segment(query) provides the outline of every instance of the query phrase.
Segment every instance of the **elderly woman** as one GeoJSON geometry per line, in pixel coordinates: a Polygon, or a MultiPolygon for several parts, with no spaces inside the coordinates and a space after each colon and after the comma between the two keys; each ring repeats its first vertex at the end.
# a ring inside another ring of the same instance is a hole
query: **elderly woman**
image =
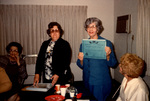
{"type": "Polygon", "coordinates": [[[85,22],[85,29],[87,32],[90,38],[88,39],[97,39],[97,40],[101,39],[106,40],[106,45],[105,49],[106,53],[106,59],[98,59],[88,58],[84,58],[84,55],[82,51],[82,43],[80,46],[80,51],[78,57],[77,64],[82,70],[83,68],[83,79],[86,89],[87,87],[90,91],[95,97],[98,101],[105,101],[108,95],[110,94],[111,90],[111,78],[109,70],[109,67],[114,67],[117,63],[117,62],[113,49],[112,43],[104,38],[100,36],[99,35],[103,28],[102,25],[101,21],[97,18],[93,17],[92,18],[88,18],[85,22]]]}
{"type": "Polygon", "coordinates": [[[149,92],[147,87],[145,83],[141,77],[139,76],[142,74],[144,67],[144,61],[136,55],[128,53],[125,54],[121,57],[119,66],[120,68],[120,72],[124,77],[121,85],[120,94],[117,100],[118,101],[149,101],[149,92]]]}
{"type": "Polygon", "coordinates": [[[59,23],[55,22],[51,22],[50,24],[49,22],[47,33],[50,37],[50,39],[43,42],[43,43],[40,49],[37,60],[36,65],[36,69],[35,74],[34,81],[33,85],[35,85],[39,83],[40,78],[42,71],[43,73],[43,82],[46,83],[52,83],[52,85],[56,84],[57,83],[63,84],[67,83],[68,80],[71,76],[70,64],[71,58],[71,50],[70,46],[68,42],[61,38],[64,32],[59,23]],[[67,73],[70,74],[70,76],[68,75],[67,77],[67,73]]]}
{"type": "Polygon", "coordinates": [[[27,76],[26,65],[25,60],[23,60],[20,56],[22,52],[22,48],[21,44],[20,44],[16,42],[12,42],[7,45],[6,50],[8,54],[9,55],[1,56],[0,57],[0,67],[4,68],[8,76],[12,83],[12,89],[5,94],[8,101],[19,101],[20,98],[18,94],[23,84],[25,79],[26,79],[28,75],[27,76]]]}

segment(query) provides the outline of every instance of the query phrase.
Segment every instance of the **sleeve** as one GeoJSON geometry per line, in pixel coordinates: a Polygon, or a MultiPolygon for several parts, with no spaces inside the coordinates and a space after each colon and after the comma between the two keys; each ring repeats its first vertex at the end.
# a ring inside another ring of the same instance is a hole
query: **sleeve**
{"type": "Polygon", "coordinates": [[[27,79],[28,75],[27,73],[26,64],[25,60],[21,59],[20,60],[19,72],[19,76],[18,81],[21,86],[23,84],[25,79],[27,79]]]}
{"type": "Polygon", "coordinates": [[[46,50],[45,47],[46,49],[45,45],[46,46],[45,44],[47,43],[43,42],[40,48],[38,56],[36,62],[35,70],[35,74],[40,74],[40,76],[43,68],[45,57],[45,51],[43,50],[46,50]]]}
{"type": "Polygon", "coordinates": [[[64,50],[65,54],[64,59],[65,61],[64,62],[66,63],[64,64],[66,68],[67,67],[70,65],[71,61],[71,53],[72,55],[70,44],[67,42],[66,46],[64,46],[65,52],[64,50]]]}
{"type": "Polygon", "coordinates": [[[115,55],[112,43],[111,42],[107,40],[107,46],[111,48],[111,52],[109,61],[107,61],[107,65],[110,67],[115,67],[118,63],[118,62],[115,55]]]}
{"type": "Polygon", "coordinates": [[[139,90],[136,98],[136,101],[149,101],[149,94],[146,92],[142,90],[139,90]]]}
{"type": "MultiPolygon", "coordinates": [[[[83,64],[82,66],[79,59],[78,58],[76,63],[79,68],[83,69],[83,64]]],[[[79,51],[82,52],[82,45],[81,43],[79,51]]],[[[83,59],[83,61],[84,61],[84,60],[83,59]]]]}
{"type": "Polygon", "coordinates": [[[52,58],[53,63],[52,61],[53,70],[54,74],[56,74],[60,76],[64,74],[65,74],[65,70],[68,70],[70,68],[71,58],[71,53],[72,55],[71,50],[70,44],[66,41],[60,41],[59,44],[58,42],[56,47],[55,45],[55,49],[53,53],[53,58],[52,56],[53,60],[52,58]],[[60,43],[61,42],[63,43],[60,43]]]}

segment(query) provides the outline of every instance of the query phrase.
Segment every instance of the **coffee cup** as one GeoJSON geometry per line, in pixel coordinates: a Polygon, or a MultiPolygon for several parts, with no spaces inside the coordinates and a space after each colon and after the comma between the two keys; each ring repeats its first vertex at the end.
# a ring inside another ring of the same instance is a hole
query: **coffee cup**
{"type": "Polygon", "coordinates": [[[61,95],[65,97],[67,88],[65,87],[67,86],[61,86],[60,89],[61,95]]]}
{"type": "Polygon", "coordinates": [[[56,84],[55,87],[56,93],[60,93],[60,84],[56,84]]]}

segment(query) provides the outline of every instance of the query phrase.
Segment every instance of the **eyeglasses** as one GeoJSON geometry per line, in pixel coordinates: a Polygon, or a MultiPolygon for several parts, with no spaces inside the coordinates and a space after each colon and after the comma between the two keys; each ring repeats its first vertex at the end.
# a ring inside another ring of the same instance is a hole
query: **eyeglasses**
{"type": "Polygon", "coordinates": [[[87,29],[91,29],[92,28],[93,29],[97,27],[94,25],[91,26],[88,26],[87,29]]]}
{"type": "Polygon", "coordinates": [[[16,52],[17,54],[18,50],[9,50],[9,52],[16,52]]]}
{"type": "Polygon", "coordinates": [[[52,30],[49,32],[53,33],[56,32],[56,33],[60,31],[57,29],[56,30],[52,30]]]}

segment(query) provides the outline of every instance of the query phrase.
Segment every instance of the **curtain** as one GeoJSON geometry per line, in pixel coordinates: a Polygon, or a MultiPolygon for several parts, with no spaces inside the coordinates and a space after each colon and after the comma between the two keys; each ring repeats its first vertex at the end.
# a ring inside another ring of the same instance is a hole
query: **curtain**
{"type": "Polygon", "coordinates": [[[139,0],[138,13],[138,23],[137,28],[136,43],[136,52],[138,56],[139,56],[145,61],[146,65],[146,75],[150,76],[150,0],[139,0]]]}
{"type": "MultiPolygon", "coordinates": [[[[38,54],[42,42],[49,39],[49,37],[46,32],[49,23],[53,21],[59,22],[64,31],[64,34],[62,38],[66,40],[70,43],[72,50],[72,62],[74,62],[77,60],[77,56],[79,51],[80,42],[81,43],[83,38],[87,38],[87,36],[83,26],[84,26],[84,21],[86,20],[87,16],[87,6],[70,6],[40,5],[0,5],[0,45],[1,49],[0,50],[0,54],[2,55],[6,54],[6,49],[5,49],[8,44],[9,43],[13,41],[20,42],[23,47],[23,54],[25,55],[29,55],[38,54]]],[[[29,64],[33,64],[36,62],[36,58],[29,58],[25,61],[29,64]]]]}

